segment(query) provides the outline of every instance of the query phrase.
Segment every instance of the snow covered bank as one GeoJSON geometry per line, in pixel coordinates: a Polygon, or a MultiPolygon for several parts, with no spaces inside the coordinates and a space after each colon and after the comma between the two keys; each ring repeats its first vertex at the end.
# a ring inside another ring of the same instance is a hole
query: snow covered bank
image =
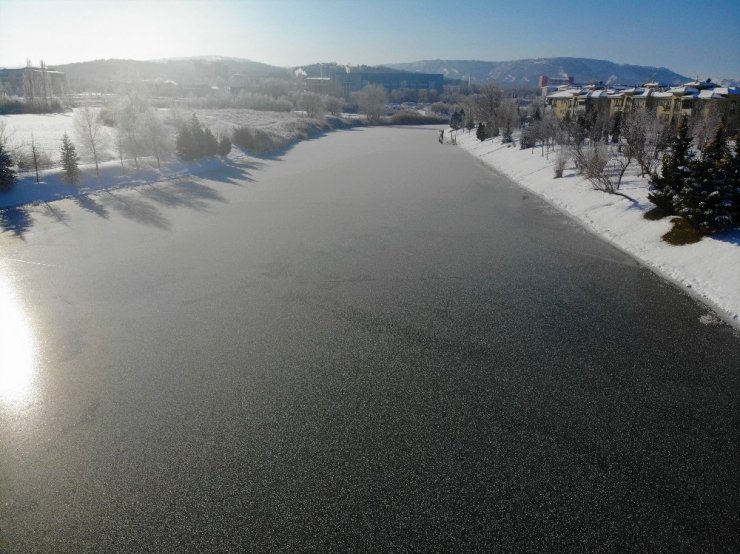
{"type": "Polygon", "coordinates": [[[500,171],[525,188],[537,194],[562,211],[568,214],[657,273],[680,286],[692,295],[715,309],[720,316],[736,328],[740,328],[740,230],[735,229],[712,237],[705,237],[698,243],[674,247],[660,239],[671,227],[670,218],[654,221],[646,220],[643,215],[654,206],[647,200],[648,186],[647,178],[640,178],[636,168],[625,176],[621,190],[637,201],[635,205],[625,198],[594,190],[591,184],[568,167],[563,177],[555,180],[553,166],[556,157],[551,152],[549,160],[542,156],[540,148],[520,150],[518,144],[514,146],[501,143],[500,139],[489,139],[483,142],[478,141],[474,133],[459,132],[456,140],[458,145],[494,169],[500,171]]]}

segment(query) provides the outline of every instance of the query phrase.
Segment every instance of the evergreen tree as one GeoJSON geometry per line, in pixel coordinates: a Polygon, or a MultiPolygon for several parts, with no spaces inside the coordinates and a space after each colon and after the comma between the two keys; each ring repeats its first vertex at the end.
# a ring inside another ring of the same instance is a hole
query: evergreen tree
{"type": "Polygon", "coordinates": [[[189,161],[194,160],[197,156],[197,146],[194,141],[192,133],[189,125],[182,125],[178,131],[176,138],[176,153],[178,158],[184,161],[189,161]]]}
{"type": "Polygon", "coordinates": [[[612,120],[611,135],[611,143],[615,144],[619,143],[620,139],[621,132],[622,116],[621,112],[615,112],[612,120]]]}
{"type": "Polygon", "coordinates": [[[732,163],[732,156],[726,138],[724,126],[720,125],[714,139],[706,143],[700,158],[690,162],[690,171],[684,178],[682,187],[673,198],[674,210],[703,233],[710,234],[732,226],[733,204],[733,193],[730,176],[732,163]]]}
{"type": "Polygon", "coordinates": [[[222,157],[226,157],[230,152],[232,148],[232,144],[230,140],[227,136],[221,136],[218,146],[218,154],[222,157]]]}
{"type": "Polygon", "coordinates": [[[683,117],[677,133],[672,139],[669,152],[663,156],[661,175],[654,175],[650,182],[650,191],[647,198],[657,206],[669,213],[674,213],[674,197],[683,187],[683,183],[690,172],[690,166],[693,156],[691,150],[691,140],[688,130],[688,119],[683,117]]]}
{"type": "Polygon", "coordinates": [[[0,191],[5,191],[10,189],[17,181],[17,175],[14,168],[14,164],[2,141],[0,141],[0,191]]]}
{"type": "Polygon", "coordinates": [[[513,132],[511,124],[507,121],[507,122],[503,130],[502,142],[505,143],[511,143],[513,140],[512,136],[513,132]]]}
{"type": "Polygon", "coordinates": [[[480,122],[477,128],[476,135],[479,141],[484,141],[487,137],[487,130],[484,123],[480,122]]]}
{"type": "Polygon", "coordinates": [[[77,184],[80,178],[79,163],[79,159],[74,145],[65,132],[62,139],[61,154],[61,160],[63,171],[63,180],[69,184],[77,184]]]}
{"type": "Polygon", "coordinates": [[[204,128],[202,137],[203,143],[201,152],[202,156],[216,156],[219,151],[219,145],[217,140],[209,128],[204,128]]]}
{"type": "Polygon", "coordinates": [[[472,110],[468,110],[465,115],[465,123],[464,125],[468,132],[469,133],[475,128],[475,124],[473,115],[472,114],[472,110]]]}
{"type": "Polygon", "coordinates": [[[734,225],[740,225],[740,140],[736,139],[735,142],[734,154],[728,163],[729,168],[728,173],[729,186],[732,192],[732,214],[734,225]]]}

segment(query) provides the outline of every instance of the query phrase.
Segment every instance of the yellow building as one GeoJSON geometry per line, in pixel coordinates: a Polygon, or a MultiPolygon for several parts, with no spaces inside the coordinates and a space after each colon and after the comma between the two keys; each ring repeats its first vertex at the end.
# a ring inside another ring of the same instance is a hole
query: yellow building
{"type": "Polygon", "coordinates": [[[571,118],[591,110],[602,108],[607,101],[610,115],[620,112],[628,113],[642,107],[654,113],[659,120],[668,123],[674,123],[680,120],[683,116],[694,117],[716,113],[721,116],[729,133],[734,134],[740,132],[740,110],[738,104],[740,100],[740,87],[720,87],[708,80],[704,82],[694,81],[678,87],[660,88],[654,83],[632,88],[620,87],[601,88],[593,86],[587,87],[572,87],[564,86],[546,96],[547,101],[558,119],[571,118]]]}

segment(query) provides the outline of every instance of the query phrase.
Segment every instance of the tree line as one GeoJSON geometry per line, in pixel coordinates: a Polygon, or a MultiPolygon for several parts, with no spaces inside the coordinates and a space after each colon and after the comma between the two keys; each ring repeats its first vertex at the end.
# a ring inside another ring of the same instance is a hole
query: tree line
{"type": "Polygon", "coordinates": [[[572,164],[578,173],[586,177],[597,190],[634,200],[620,189],[629,166],[638,166],[641,177],[649,176],[649,199],[663,214],[681,216],[701,234],[711,234],[740,224],[740,193],[738,140],[731,145],[721,118],[713,111],[684,118],[676,126],[658,120],[654,113],[642,107],[630,112],[609,113],[608,107],[591,109],[575,117],[568,116],[559,121],[539,98],[525,107],[518,105],[495,86],[485,86],[479,94],[468,97],[463,123],[458,125],[471,129],[477,125],[476,136],[481,141],[501,135],[502,142],[511,142],[511,125],[517,125],[521,131],[519,144],[522,149],[539,148],[543,156],[555,155],[554,176],[560,178],[568,164],[572,164]]]}

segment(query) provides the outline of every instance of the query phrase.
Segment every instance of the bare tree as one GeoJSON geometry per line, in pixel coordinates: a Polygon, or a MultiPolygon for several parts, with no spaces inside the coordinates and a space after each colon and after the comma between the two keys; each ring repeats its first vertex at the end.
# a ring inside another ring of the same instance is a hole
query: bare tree
{"type": "Polygon", "coordinates": [[[37,185],[40,181],[39,174],[39,154],[38,149],[36,145],[34,135],[32,131],[31,138],[30,147],[35,174],[37,185]]]}
{"type": "Polygon", "coordinates": [[[95,163],[96,175],[99,176],[99,163],[101,154],[105,151],[109,144],[107,132],[99,118],[97,113],[88,107],[84,107],[76,111],[74,117],[74,126],[75,136],[83,152],[90,155],[95,163]]]}
{"type": "Polygon", "coordinates": [[[352,94],[353,100],[357,103],[361,113],[365,115],[370,122],[377,122],[384,114],[388,101],[388,97],[384,87],[377,85],[368,85],[360,91],[352,94]]]}
{"type": "Polygon", "coordinates": [[[623,177],[634,157],[628,148],[623,148],[621,152],[616,148],[605,145],[601,141],[597,141],[586,149],[585,164],[585,174],[596,190],[623,197],[635,203],[633,198],[619,191],[623,177]]]}
{"type": "MultiPolygon", "coordinates": [[[[716,135],[718,129],[722,122],[722,116],[715,102],[709,101],[702,109],[698,110],[691,116],[690,127],[690,134],[694,142],[698,149],[702,149],[705,143],[716,135]]],[[[703,102],[699,101],[701,107],[703,102]]]]}
{"type": "Polygon", "coordinates": [[[644,108],[640,108],[623,116],[621,124],[621,137],[628,154],[634,158],[641,167],[641,176],[654,173],[659,162],[659,152],[661,144],[662,125],[653,114],[644,108]]]}

